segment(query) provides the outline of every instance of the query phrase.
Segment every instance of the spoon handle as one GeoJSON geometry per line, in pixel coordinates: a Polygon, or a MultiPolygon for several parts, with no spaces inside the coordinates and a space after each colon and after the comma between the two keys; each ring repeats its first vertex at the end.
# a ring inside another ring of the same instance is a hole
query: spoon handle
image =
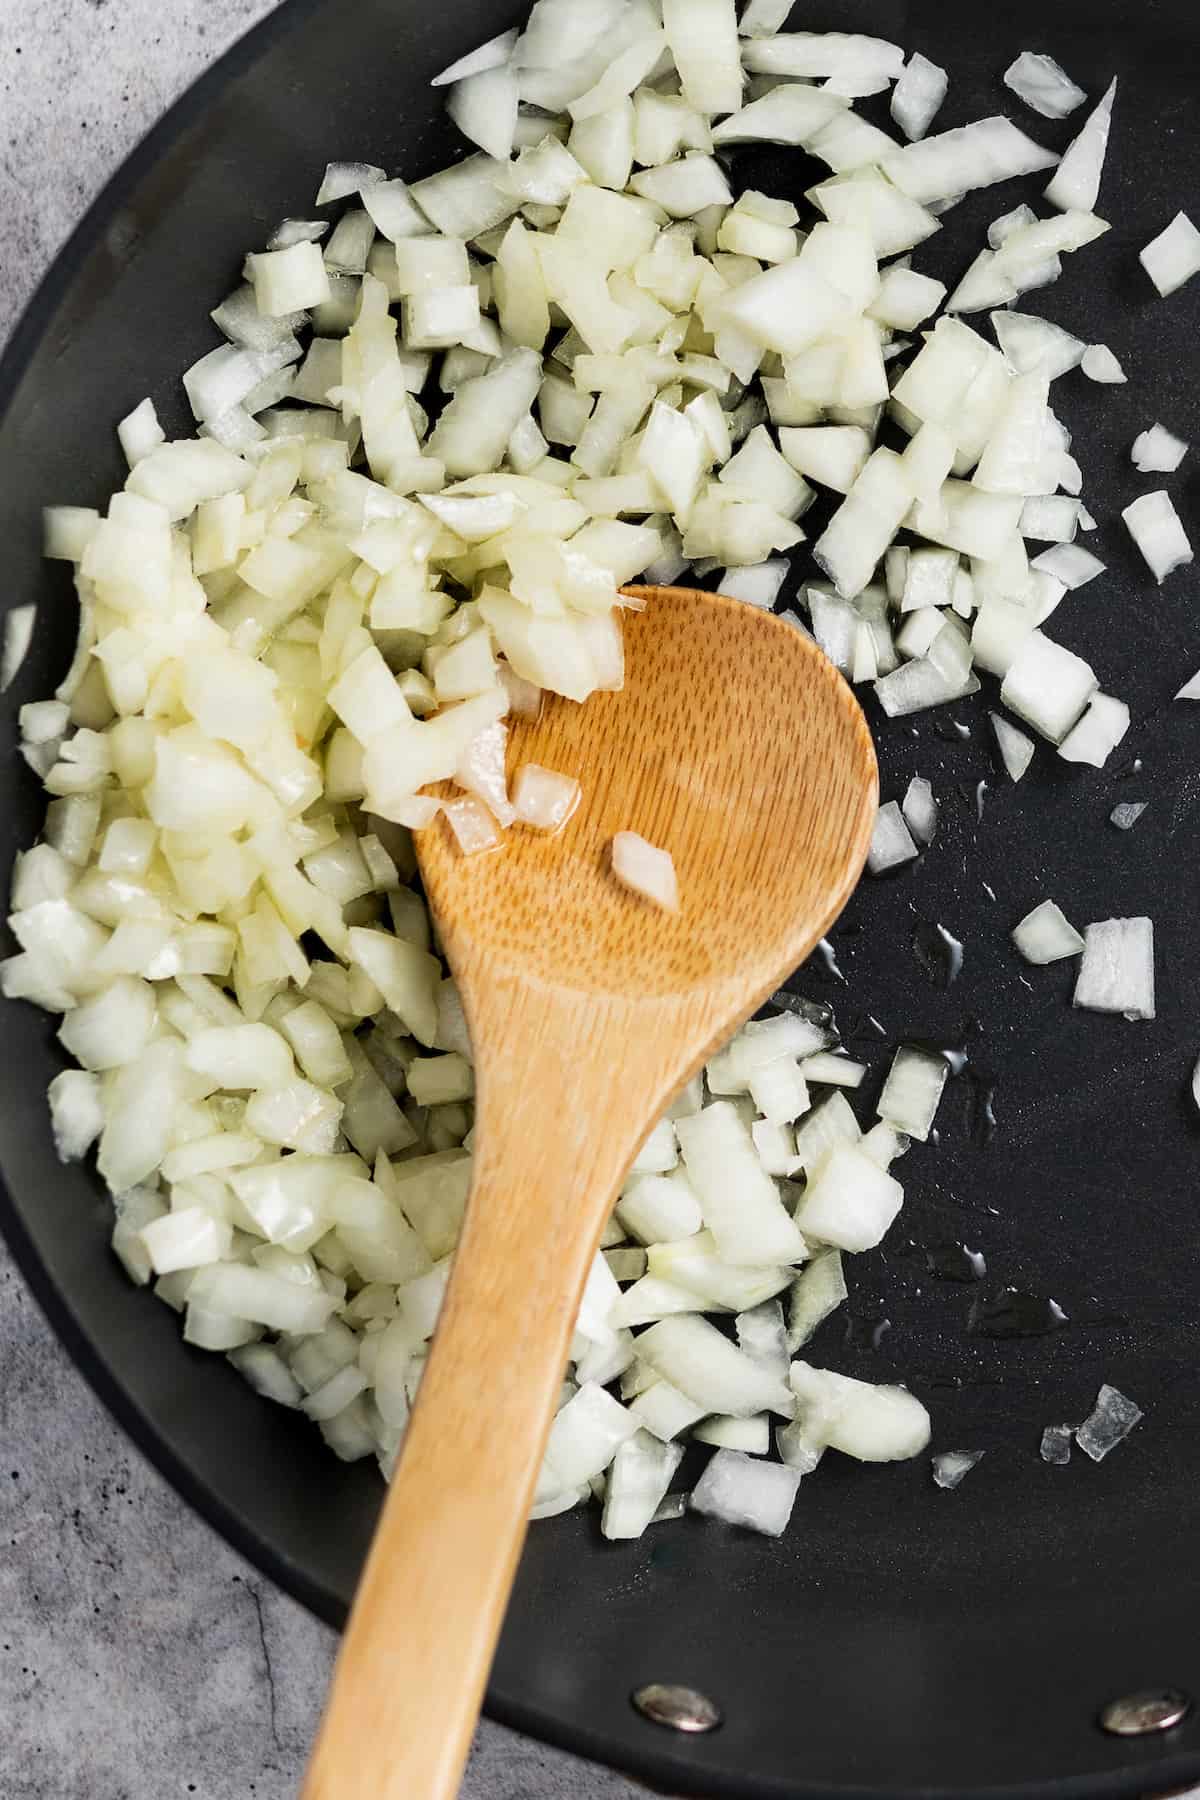
{"type": "Polygon", "coordinates": [[[518,1559],[546,1438],[556,1409],[578,1303],[617,1184],[650,1124],[642,1109],[657,1097],[641,1086],[617,1011],[606,1021],[596,997],[552,991],[529,998],[511,991],[507,1008],[488,1008],[499,1042],[474,1022],[481,1055],[476,1156],[470,1200],[447,1295],[400,1460],[355,1601],[303,1795],[312,1800],[454,1800],[467,1755],[518,1559]]]}

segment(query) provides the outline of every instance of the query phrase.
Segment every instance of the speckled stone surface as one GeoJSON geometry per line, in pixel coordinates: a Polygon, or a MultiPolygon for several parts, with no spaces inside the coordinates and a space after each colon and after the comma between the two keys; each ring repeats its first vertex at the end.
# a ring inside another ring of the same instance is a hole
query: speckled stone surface
{"type": "MultiPolygon", "coordinates": [[[[62,1352],[5,1254],[0,1252],[0,1800],[294,1800],[333,1651],[332,1635],[250,1569],[183,1505],[111,1423],[62,1352]]],[[[61,243],[99,186],[180,89],[233,39],[271,9],[271,0],[0,0],[0,343],[61,243]]],[[[482,1726],[464,1787],[464,1800],[632,1800],[638,1791],[619,1778],[495,1727],[482,1726]]]]}

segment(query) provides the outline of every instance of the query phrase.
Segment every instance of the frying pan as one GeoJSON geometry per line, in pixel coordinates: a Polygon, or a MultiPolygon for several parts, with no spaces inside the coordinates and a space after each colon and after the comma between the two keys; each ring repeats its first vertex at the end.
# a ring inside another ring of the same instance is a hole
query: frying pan
{"type": "MultiPolygon", "coordinates": [[[[1131,375],[1127,387],[1096,388],[1074,372],[1055,391],[1076,443],[1107,575],[1064,602],[1051,628],[1131,704],[1135,728],[1106,771],[1073,768],[1043,750],[1018,790],[991,765],[984,694],[949,711],[878,727],[885,799],[923,773],[943,802],[937,844],[897,879],[864,883],[833,938],[845,983],[816,961],[793,985],[837,1005],[850,1048],[870,1053],[876,1086],[897,1039],[966,1040],[971,1065],[947,1090],[938,1146],[913,1147],[902,1168],[909,1204],[881,1253],[855,1260],[849,1309],[823,1326],[813,1359],[872,1380],[906,1380],[932,1407],[936,1447],[987,1451],[961,1490],[936,1491],[926,1462],[866,1469],[833,1457],[803,1486],[789,1535],[775,1544],[694,1517],[619,1547],[601,1542],[593,1514],[576,1512],[533,1527],[488,1692],[491,1716],[676,1793],[756,1796],[1144,1795],[1200,1778],[1200,1716],[1143,1738],[1105,1735],[1096,1716],[1112,1698],[1166,1685],[1200,1701],[1194,1541],[1200,1468],[1195,1210],[1200,1134],[1188,1082],[1200,1041],[1200,960],[1194,954],[1200,710],[1168,702],[1200,661],[1191,572],[1155,591],[1122,532],[1118,509],[1147,485],[1128,466],[1129,441],[1156,417],[1186,439],[1200,438],[1195,359],[1200,283],[1160,303],[1135,254],[1200,187],[1194,88],[1200,17],[1184,0],[1117,4],[1007,0],[972,9],[892,0],[825,1],[804,27],[869,31],[922,50],[952,72],[942,127],[1003,108],[1056,148],[1078,127],[1026,117],[999,78],[1020,47],[1049,51],[1096,97],[1115,71],[1122,78],[1101,208],[1115,229],[1070,266],[1044,310],[1087,340],[1110,343],[1131,375]],[[1007,940],[1015,920],[1050,895],[1077,921],[1147,913],[1156,921],[1160,1001],[1152,1024],[1071,1011],[1072,965],[1027,970],[1007,940]],[[1043,1425],[1083,1418],[1107,1378],[1147,1409],[1131,1440],[1101,1465],[1044,1466],[1036,1450],[1043,1425]],[[1006,1285],[1059,1302],[1071,1324],[1048,1335],[1004,1340],[968,1329],[973,1304],[1006,1285]],[[718,1705],[724,1724],[707,1736],[675,1736],[632,1708],[630,1692],[649,1682],[688,1683],[718,1705]],[[943,987],[913,954],[913,934],[938,923],[964,943],[963,973],[943,987]],[[926,1253],[962,1240],[986,1254],[987,1283],[971,1288],[931,1276],[926,1253]],[[1133,832],[1106,823],[1119,799],[1150,801],[1133,832]]],[[[0,366],[0,513],[6,580],[2,604],[41,603],[36,645],[0,715],[9,778],[0,812],[0,864],[35,835],[44,803],[14,755],[17,706],[51,690],[75,637],[69,581],[39,561],[39,508],[46,501],[98,502],[123,480],[112,424],[148,391],[182,433],[177,374],[213,344],[206,316],[278,219],[307,210],[328,157],[371,160],[415,178],[459,152],[428,77],[519,15],[505,0],[403,7],[394,0],[294,0],[242,42],[174,108],[97,203],[36,298],[0,366]]],[[[78,1363],[133,1437],[189,1501],[265,1572],[332,1624],[343,1620],[381,1496],[374,1467],[335,1463],[306,1421],[258,1400],[223,1362],[185,1347],[172,1313],[131,1288],[107,1250],[108,1206],[92,1173],[55,1162],[44,1093],[60,1065],[50,1019],[15,1004],[4,1011],[3,1226],[23,1269],[78,1363]]],[[[965,268],[987,221],[1034,191],[1015,183],[964,202],[919,265],[943,276],[965,268]]],[[[797,198],[815,173],[798,152],[747,153],[736,179],[797,198]]],[[[1194,536],[1200,523],[1194,456],[1169,483],[1194,536]]]]}

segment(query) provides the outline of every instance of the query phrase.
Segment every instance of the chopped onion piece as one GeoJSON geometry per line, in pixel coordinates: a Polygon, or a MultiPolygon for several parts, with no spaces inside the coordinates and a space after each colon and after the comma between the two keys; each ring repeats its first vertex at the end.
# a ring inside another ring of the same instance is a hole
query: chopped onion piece
{"type": "Polygon", "coordinates": [[[745,1419],[738,1419],[719,1415],[703,1420],[692,1429],[691,1436],[694,1441],[711,1445],[717,1448],[738,1451],[748,1454],[762,1456],[769,1452],[771,1431],[769,1418],[764,1414],[745,1419]]]}
{"type": "Polygon", "coordinates": [[[544,831],[557,831],[569,820],[578,805],[582,791],[579,783],[575,778],[528,763],[519,768],[513,787],[513,805],[516,821],[544,831]]]}
{"type": "Polygon", "coordinates": [[[827,1150],[810,1172],[794,1218],[800,1229],[818,1240],[854,1252],[872,1248],[881,1241],[900,1210],[904,1193],[899,1183],[854,1145],[836,1144],[827,1150]]]}
{"type": "Polygon", "coordinates": [[[1033,570],[1050,575],[1070,590],[1080,587],[1106,571],[1106,565],[1080,545],[1057,545],[1041,553],[1029,564],[1033,570]]]}
{"type": "Polygon", "coordinates": [[[55,1149],[60,1161],[67,1163],[81,1160],[101,1134],[105,1121],[100,1076],[94,1073],[81,1070],[66,1070],[59,1074],[50,1085],[48,1093],[55,1149]]]}
{"type": "Polygon", "coordinates": [[[1034,497],[1026,500],[1021,516],[1020,529],[1023,536],[1044,542],[1069,543],[1074,539],[1079,528],[1082,508],[1078,500],[1066,496],[1055,495],[1034,497]]]}
{"type": "Polygon", "coordinates": [[[918,850],[897,802],[889,802],[879,808],[867,857],[867,866],[871,873],[877,875],[916,857],[918,850]]]}
{"type": "Polygon", "coordinates": [[[634,1436],[638,1429],[637,1418],[596,1383],[587,1383],[581,1387],[556,1416],[546,1448],[546,1464],[562,1487],[577,1487],[608,1467],[621,1444],[634,1436]]]}
{"type": "Polygon", "coordinates": [[[734,1449],[717,1449],[693,1491],[689,1503],[692,1510],[770,1536],[781,1536],[791,1516],[802,1472],[779,1464],[773,1464],[734,1449]]]}
{"type": "MultiPolygon", "coordinates": [[[[1027,635],[1005,677],[1000,691],[1003,703],[1052,743],[1061,743],[1099,686],[1093,670],[1083,659],[1034,630],[1027,635]]],[[[1060,554],[1076,547],[1063,546],[1060,554]]]]}
{"type": "Polygon", "coordinates": [[[742,72],[734,0],[664,0],[662,14],[668,47],[677,69],[682,90],[689,103],[701,113],[730,113],[736,111],[741,102],[742,72]]]}
{"type": "Polygon", "coordinates": [[[1127,830],[1132,828],[1147,808],[1148,802],[1124,802],[1115,806],[1110,816],[1110,822],[1119,829],[1127,830]]]}
{"type": "Polygon", "coordinates": [[[955,1489],[983,1457],[984,1451],[950,1451],[937,1454],[931,1459],[934,1484],[941,1489],[955,1489]]]}
{"type": "Polygon", "coordinates": [[[248,269],[260,313],[277,319],[327,303],[332,295],[329,277],[319,245],[308,242],[300,242],[285,250],[248,257],[248,269]]]}
{"type": "Polygon", "coordinates": [[[806,1057],[799,1068],[806,1081],[816,1084],[855,1089],[860,1086],[867,1072],[866,1065],[853,1060],[841,1052],[820,1052],[813,1056],[806,1057]]]}
{"type": "Polygon", "coordinates": [[[1030,964],[1043,965],[1078,954],[1084,949],[1084,939],[1070,924],[1054,901],[1044,901],[1031,911],[1012,931],[1013,940],[1021,954],[1030,964]]]}
{"type": "Polygon", "coordinates": [[[1061,1466],[1068,1464],[1070,1460],[1073,1428],[1065,1425],[1044,1427],[1040,1443],[1040,1455],[1042,1460],[1049,1464],[1061,1466]]]}
{"type": "Polygon", "coordinates": [[[518,77],[506,65],[493,65],[461,77],[455,82],[447,99],[447,112],[464,136],[494,159],[505,161],[512,155],[519,100],[518,77]]]}
{"type": "Polygon", "coordinates": [[[918,52],[912,52],[892,92],[890,104],[891,116],[910,142],[924,137],[944,100],[948,89],[948,76],[945,70],[918,52]]]}
{"type": "Polygon", "coordinates": [[[385,170],[372,165],[348,162],[336,163],[327,166],[321,187],[316,198],[316,205],[323,206],[362,193],[370,186],[386,179],[385,170]]]}
{"type": "MultiPolygon", "coordinates": [[[[806,1073],[802,1067],[789,1058],[781,1058],[763,1066],[750,1077],[749,1092],[756,1107],[766,1121],[773,1125],[791,1124],[810,1108],[806,1073]]],[[[788,1174],[794,1154],[794,1143],[788,1155],[788,1167],[778,1172],[788,1174]]]]}
{"type": "Polygon", "coordinates": [[[874,1385],[812,1366],[802,1361],[792,1364],[791,1381],[797,1398],[797,1429],[815,1451],[829,1447],[862,1461],[879,1462],[907,1459],[919,1454],[928,1444],[930,1436],[929,1414],[919,1400],[902,1387],[874,1385]]]}
{"type": "Polygon", "coordinates": [[[1034,754],[1035,747],[1032,740],[1000,715],[992,713],[990,717],[1002,761],[1011,780],[1019,781],[1026,772],[1034,754]]]}
{"type": "Polygon", "coordinates": [[[938,807],[929,782],[922,777],[914,777],[908,786],[902,806],[903,817],[914,840],[918,843],[926,845],[932,842],[936,834],[938,818],[938,807]]]}
{"type": "Polygon", "coordinates": [[[1003,82],[1028,105],[1044,117],[1056,119],[1066,117],[1086,100],[1086,95],[1051,57],[1027,50],[1022,52],[1004,73],[1003,82]]]}
{"type": "Polygon", "coordinates": [[[1180,211],[1166,228],[1139,253],[1139,259],[1161,296],[1166,297],[1182,286],[1200,270],[1200,233],[1187,215],[1180,211]]]}
{"type": "Polygon", "coordinates": [[[1122,518],[1159,586],[1174,569],[1193,561],[1193,549],[1169,495],[1165,490],[1159,490],[1141,496],[1122,511],[1122,518]]]}
{"type": "Polygon", "coordinates": [[[772,38],[779,32],[791,11],[794,0],[748,0],[741,14],[738,25],[739,35],[757,38],[772,38]]]}
{"type": "Polygon", "coordinates": [[[840,1250],[831,1246],[818,1248],[790,1288],[787,1345],[792,1354],[809,1341],[821,1323],[846,1301],[847,1295],[840,1250]]]}
{"type": "Polygon", "coordinates": [[[1103,767],[1108,758],[1127,733],[1130,721],[1129,709],[1126,704],[1110,696],[1098,693],[1092,697],[1085,713],[1058,747],[1058,754],[1067,761],[1088,763],[1096,767],[1103,767]]]}
{"type": "Polygon", "coordinates": [[[495,820],[486,807],[473,797],[443,802],[442,809],[450,825],[461,851],[465,856],[496,848],[500,840],[495,820]]]}
{"type": "Polygon", "coordinates": [[[37,604],[30,603],[11,608],[5,615],[3,647],[0,651],[0,693],[8,691],[24,662],[31,644],[37,616],[37,604]]]}
{"type": "Polygon", "coordinates": [[[1106,345],[1097,344],[1087,347],[1080,362],[1083,372],[1090,380],[1104,384],[1125,383],[1128,379],[1115,355],[1106,345]]]}
{"type": "Polygon", "coordinates": [[[1087,926],[1083,957],[1073,997],[1074,1006],[1121,1014],[1131,1020],[1155,1018],[1153,924],[1148,917],[1112,919],[1087,926]]]}
{"type": "Polygon", "coordinates": [[[978,681],[968,673],[957,679],[950,676],[928,659],[921,658],[908,663],[876,682],[875,691],[885,714],[890,717],[903,716],[961,698],[978,689],[978,681]]]}
{"type": "Polygon", "coordinates": [[[665,911],[678,911],[680,902],[676,871],[669,851],[657,848],[635,833],[624,831],[615,835],[610,846],[613,873],[622,885],[665,911]]]}
{"type": "Polygon", "coordinates": [[[989,314],[999,345],[1012,369],[1019,375],[1040,369],[1051,381],[1078,364],[1085,356],[1085,346],[1082,341],[1051,322],[1029,315],[1002,310],[989,314]]]}
{"type": "Polygon", "coordinates": [[[1118,1390],[1106,1383],[1101,1386],[1092,1413],[1075,1431],[1075,1438],[1080,1448],[1095,1462],[1099,1462],[1128,1435],[1144,1415],[1142,1409],[1118,1390]]]}
{"type": "Polygon", "coordinates": [[[744,1417],[766,1410],[789,1415],[792,1401],[786,1386],[728,1341],[714,1326],[696,1315],[683,1314],[658,1321],[636,1339],[637,1354],[663,1378],[705,1411],[744,1417]]]}
{"type": "Polygon", "coordinates": [[[1175,436],[1160,424],[1156,423],[1136,437],[1132,447],[1131,460],[1139,472],[1173,472],[1180,464],[1187,453],[1189,446],[1187,442],[1175,436]]]}
{"type": "Polygon", "coordinates": [[[878,1115],[909,1137],[924,1142],[928,1138],[949,1072],[945,1058],[903,1045],[896,1053],[878,1103],[878,1115]]]}
{"type": "Polygon", "coordinates": [[[747,567],[726,567],[721,579],[720,590],[724,595],[769,610],[773,608],[788,571],[787,561],[773,559],[760,564],[747,567]]]}
{"type": "Polygon", "coordinates": [[[519,36],[518,28],[513,28],[487,41],[449,66],[431,80],[430,86],[438,87],[461,81],[473,76],[503,67],[511,58],[519,36]]]}
{"type": "Polygon", "coordinates": [[[904,193],[923,204],[958,197],[977,188],[1053,166],[1059,158],[1032,141],[1006,118],[996,115],[909,145],[883,164],[883,173],[904,193]]]}
{"type": "Polygon", "coordinates": [[[701,1203],[705,1224],[713,1233],[720,1255],[730,1263],[768,1265],[797,1261],[805,1255],[804,1239],[782,1204],[776,1185],[760,1166],[751,1138],[733,1103],[717,1101],[690,1118],[680,1119],[675,1126],[689,1179],[701,1203]]]}
{"type": "Polygon", "coordinates": [[[604,1536],[611,1540],[638,1538],[654,1519],[682,1459],[682,1447],[663,1442],[643,1429],[619,1445],[608,1475],[601,1529],[604,1536]]]}
{"type": "Polygon", "coordinates": [[[321,242],[330,231],[329,221],[286,219],[269,235],[265,247],[268,251],[291,248],[297,242],[321,242]]]}
{"type": "Polygon", "coordinates": [[[153,401],[147,398],[118,425],[118,437],[130,468],[165,441],[165,433],[161,427],[153,401]]]}
{"type": "Polygon", "coordinates": [[[1044,191],[1044,197],[1051,204],[1064,210],[1094,208],[1098,196],[1107,148],[1117,82],[1115,77],[1102,98],[1062,157],[1058,167],[1044,191]]]}
{"type": "Polygon", "coordinates": [[[788,1375],[788,1347],[782,1305],[778,1299],[772,1298],[749,1310],[743,1312],[735,1318],[735,1331],[740,1349],[785,1382],[788,1375]]]}

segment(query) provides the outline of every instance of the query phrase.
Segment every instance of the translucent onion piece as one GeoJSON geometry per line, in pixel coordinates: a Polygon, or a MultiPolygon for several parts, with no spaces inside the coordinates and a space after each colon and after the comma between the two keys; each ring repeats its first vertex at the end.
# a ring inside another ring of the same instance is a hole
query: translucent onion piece
{"type": "Polygon", "coordinates": [[[879,808],[866,862],[871,873],[877,875],[916,857],[918,850],[897,802],[889,802],[879,808]]]}
{"type": "Polygon", "coordinates": [[[890,105],[891,116],[910,142],[924,137],[944,100],[949,86],[947,72],[918,52],[913,52],[893,89],[890,105]]]}
{"type": "Polygon", "coordinates": [[[736,1450],[719,1448],[715,1453],[692,1493],[689,1504],[693,1510],[769,1536],[780,1536],[791,1518],[802,1471],[766,1462],[736,1450]]]}
{"type": "Polygon", "coordinates": [[[615,834],[610,849],[613,872],[622,885],[664,910],[677,911],[679,907],[679,892],[677,876],[670,852],[653,846],[635,833],[626,831],[615,834]]]}
{"type": "Polygon", "coordinates": [[[3,646],[0,652],[0,692],[5,692],[11,686],[23,664],[31,644],[37,616],[37,604],[30,603],[11,608],[5,615],[3,646]]]}
{"type": "Polygon", "coordinates": [[[1012,931],[1013,940],[1023,957],[1032,964],[1043,965],[1081,953],[1084,948],[1084,939],[1070,924],[1054,901],[1044,901],[1031,911],[1012,931]]]}
{"type": "Polygon", "coordinates": [[[1055,119],[1065,117],[1085,101],[1086,95],[1050,56],[1023,50],[1003,75],[1004,83],[1033,109],[1045,117],[1055,119]]]}
{"type": "Polygon", "coordinates": [[[1136,437],[1131,450],[1131,460],[1139,472],[1173,472],[1180,464],[1187,453],[1189,446],[1187,442],[1175,436],[1160,424],[1156,423],[1136,437]]]}
{"type": "Polygon", "coordinates": [[[1073,999],[1077,1007],[1122,1014],[1132,1020],[1155,1018],[1153,925],[1148,917],[1128,919],[1113,919],[1089,925],[1086,929],[1084,951],[1073,999]]]}
{"type": "Polygon", "coordinates": [[[1081,366],[1084,374],[1091,380],[1099,383],[1114,384],[1127,382],[1127,378],[1120,363],[1107,345],[1090,345],[1085,351],[1081,360],[1081,366]]]}
{"type": "Polygon", "coordinates": [[[1049,203],[1064,210],[1075,209],[1091,210],[1097,202],[1106,154],[1117,82],[1115,78],[1075,139],[1063,155],[1058,167],[1044,191],[1044,196],[1049,203]]]}
{"type": "Polygon", "coordinates": [[[935,1485],[942,1489],[951,1490],[957,1488],[965,1477],[978,1463],[985,1453],[981,1451],[948,1451],[939,1453],[932,1458],[932,1472],[935,1485]]]}
{"type": "Polygon", "coordinates": [[[1052,1465],[1063,1466],[1070,1462],[1073,1428],[1065,1425],[1044,1427],[1040,1443],[1040,1456],[1043,1461],[1052,1465]]]}
{"type": "Polygon", "coordinates": [[[1193,561],[1193,549],[1169,495],[1164,489],[1140,496],[1122,511],[1122,518],[1159,586],[1174,569],[1193,561]]]}
{"type": "Polygon", "coordinates": [[[1169,296],[1200,271],[1200,233],[1187,215],[1180,211],[1166,228],[1139,253],[1139,259],[1161,296],[1169,296]]]}
{"type": "Polygon", "coordinates": [[[1124,1440],[1144,1415],[1142,1409],[1118,1390],[1106,1383],[1101,1386],[1092,1414],[1075,1430],[1076,1443],[1093,1461],[1099,1462],[1124,1440]]]}

